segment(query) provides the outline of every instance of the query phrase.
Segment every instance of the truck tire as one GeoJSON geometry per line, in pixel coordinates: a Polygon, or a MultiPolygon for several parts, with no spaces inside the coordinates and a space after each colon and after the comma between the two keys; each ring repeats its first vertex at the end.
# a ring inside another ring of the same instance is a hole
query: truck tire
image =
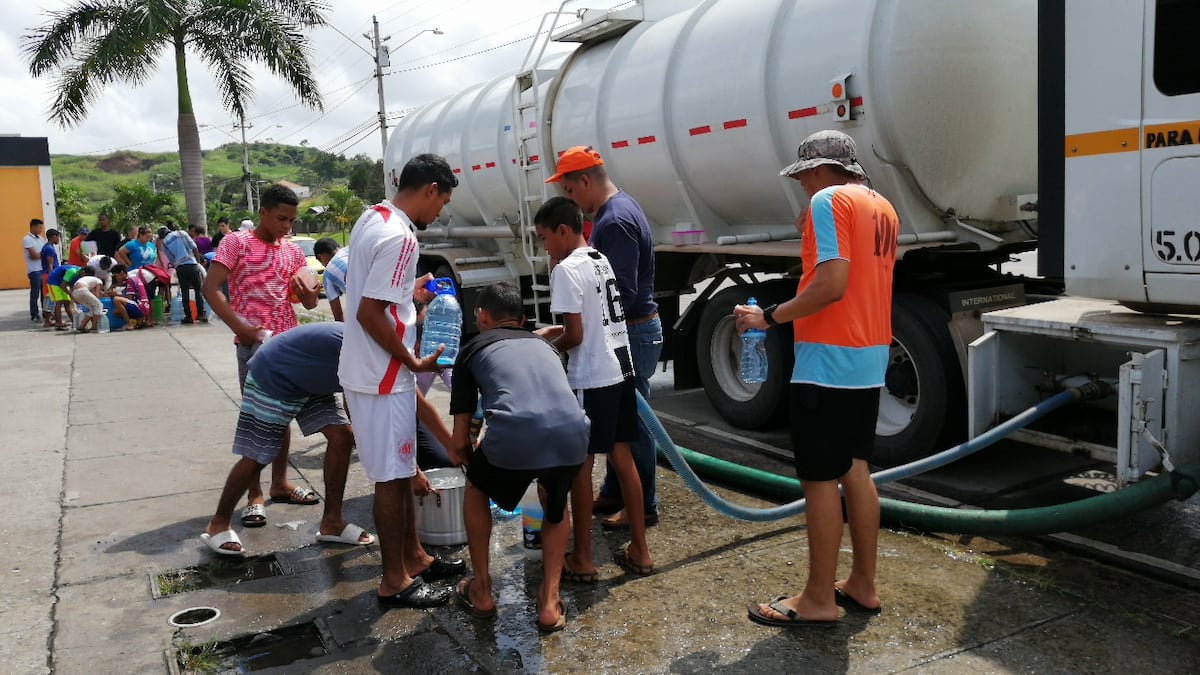
{"type": "Polygon", "coordinates": [[[899,293],[893,298],[892,320],[893,338],[877,424],[873,463],[885,465],[899,464],[946,449],[959,441],[965,429],[965,393],[960,364],[948,327],[949,313],[930,298],[910,293],[899,293]]]}
{"type": "Polygon", "coordinates": [[[764,306],[791,298],[794,294],[794,281],[753,286],[736,286],[722,290],[709,300],[703,309],[697,330],[697,358],[700,379],[710,402],[721,417],[734,426],[747,429],[763,429],[777,424],[784,419],[793,357],[791,324],[769,329],[766,344],[769,367],[767,380],[761,384],[749,385],[742,383],[738,374],[741,343],[732,314],[732,308],[753,296],[764,306]]]}

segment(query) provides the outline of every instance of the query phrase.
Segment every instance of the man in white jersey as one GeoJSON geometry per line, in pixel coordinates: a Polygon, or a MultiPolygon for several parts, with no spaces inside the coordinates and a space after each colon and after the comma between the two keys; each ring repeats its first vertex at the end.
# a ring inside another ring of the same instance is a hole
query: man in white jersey
{"type": "Polygon", "coordinates": [[[458,183],[445,159],[426,153],[408,161],[396,182],[396,196],[367,210],[356,223],[351,233],[346,290],[342,298],[346,325],[338,376],[352,417],[360,462],[375,487],[374,512],[384,570],[376,596],[381,604],[405,607],[430,607],[445,603],[450,597],[449,588],[435,589],[426,582],[459,573],[466,567],[462,561],[449,562],[425,554],[415,536],[415,508],[412,500],[411,479],[417,474],[415,433],[416,403],[414,372],[437,370],[436,360],[442,349],[420,360],[414,354],[416,311],[413,301],[418,248],[415,230],[425,228],[438,217],[458,183]]]}

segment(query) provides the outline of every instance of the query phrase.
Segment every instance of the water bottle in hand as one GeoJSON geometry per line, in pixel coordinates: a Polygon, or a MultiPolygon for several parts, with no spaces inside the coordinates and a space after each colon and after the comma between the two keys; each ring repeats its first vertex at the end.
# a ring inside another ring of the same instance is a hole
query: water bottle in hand
{"type": "MultiPolygon", "coordinates": [[[[763,330],[751,328],[746,330],[742,333],[742,348],[740,360],[739,376],[744,384],[756,384],[764,382],[767,377],[768,367],[765,340],[767,333],[763,330]]],[[[752,297],[746,302],[748,306],[758,307],[756,299],[752,297]]]]}
{"type": "Polygon", "coordinates": [[[462,328],[462,309],[455,296],[453,285],[449,284],[444,286],[439,284],[436,296],[426,309],[419,357],[424,358],[436,351],[439,345],[445,345],[445,349],[437,360],[439,366],[452,366],[457,358],[462,328]]]}

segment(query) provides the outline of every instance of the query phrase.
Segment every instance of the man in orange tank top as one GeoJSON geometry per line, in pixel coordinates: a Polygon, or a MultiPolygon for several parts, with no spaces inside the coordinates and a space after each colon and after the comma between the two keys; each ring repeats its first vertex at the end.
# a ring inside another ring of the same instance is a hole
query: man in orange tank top
{"type": "Polygon", "coordinates": [[[891,298],[899,220],[890,202],[867,186],[852,138],[838,131],[821,131],[803,140],[798,151],[799,159],[780,173],[798,180],[812,200],[800,219],[802,275],[795,299],[767,308],[739,306],[734,309],[739,332],[749,328],[768,329],[785,321],[793,323],[795,363],[791,377],[789,418],[797,473],[807,499],[807,529],[810,553],[808,581],[800,593],[771,602],[750,605],[748,618],[760,624],[785,627],[831,627],[839,621],[838,604],[851,611],[878,615],[881,606],[875,583],[880,504],[868,467],[891,340],[891,298]],[[836,580],[837,559],[843,531],[839,483],[844,490],[853,550],[853,564],[848,578],[836,580]]]}

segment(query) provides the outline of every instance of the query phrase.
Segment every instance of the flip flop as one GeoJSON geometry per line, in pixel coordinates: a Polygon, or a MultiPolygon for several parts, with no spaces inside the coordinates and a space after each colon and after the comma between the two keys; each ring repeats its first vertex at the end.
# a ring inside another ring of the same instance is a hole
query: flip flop
{"type": "Polygon", "coordinates": [[[272,502],[280,504],[313,505],[320,503],[320,499],[314,490],[306,486],[298,486],[285,496],[271,496],[272,502]]]}
{"type": "Polygon", "coordinates": [[[246,527],[263,527],[267,523],[265,504],[252,504],[247,506],[242,510],[241,517],[241,523],[246,527]]]}
{"type": "Polygon", "coordinates": [[[748,609],[748,618],[752,621],[766,626],[789,628],[795,627],[814,628],[831,628],[837,626],[840,621],[811,620],[801,617],[793,610],[781,603],[788,596],[779,596],[767,607],[788,618],[778,619],[764,615],[758,603],[751,605],[748,609]]]}
{"type": "Polygon", "coordinates": [[[471,585],[476,578],[472,575],[464,578],[455,588],[455,595],[458,600],[464,607],[468,609],[472,617],[481,620],[486,620],[495,618],[497,614],[497,609],[494,605],[490,610],[480,610],[474,606],[469,597],[471,585]]]}
{"type": "Polygon", "coordinates": [[[418,577],[413,579],[412,583],[402,591],[393,595],[385,596],[376,594],[376,599],[380,604],[391,607],[418,608],[429,608],[443,605],[448,601],[450,594],[450,589],[436,589],[418,577]]]}
{"type": "Polygon", "coordinates": [[[240,557],[245,555],[245,549],[236,533],[232,528],[211,536],[205,532],[200,535],[201,541],[211,550],[217,554],[229,556],[238,556],[240,557]],[[235,551],[221,547],[228,543],[237,543],[241,548],[235,551]]]}
{"type": "Polygon", "coordinates": [[[426,581],[436,581],[449,578],[465,572],[466,564],[462,559],[446,560],[434,554],[432,563],[424,570],[413,576],[424,579],[426,581]]]}
{"type": "Polygon", "coordinates": [[[598,572],[586,573],[577,571],[567,562],[572,558],[569,552],[564,558],[561,575],[562,580],[575,583],[594,584],[598,582],[598,572]]]}
{"type": "Polygon", "coordinates": [[[834,587],[835,603],[847,610],[847,611],[874,615],[878,615],[882,613],[882,606],[871,608],[863,605],[841,589],[834,587]]]}
{"type": "Polygon", "coordinates": [[[536,625],[539,632],[547,634],[563,630],[567,624],[565,604],[560,600],[558,604],[560,612],[559,618],[553,623],[547,624],[537,621],[536,625]]]}
{"type": "Polygon", "coordinates": [[[627,545],[616,551],[613,557],[614,562],[626,572],[643,576],[649,575],[653,573],[653,565],[646,566],[638,564],[630,559],[628,555],[628,551],[629,543],[627,545]]]}
{"type": "Polygon", "coordinates": [[[332,543],[337,543],[362,546],[369,545],[375,543],[376,539],[375,535],[368,533],[362,528],[354,524],[348,523],[341,532],[340,534],[334,535],[322,534],[318,531],[315,538],[317,542],[332,543]],[[367,534],[369,538],[365,541],[361,538],[363,534],[367,534]]]}

